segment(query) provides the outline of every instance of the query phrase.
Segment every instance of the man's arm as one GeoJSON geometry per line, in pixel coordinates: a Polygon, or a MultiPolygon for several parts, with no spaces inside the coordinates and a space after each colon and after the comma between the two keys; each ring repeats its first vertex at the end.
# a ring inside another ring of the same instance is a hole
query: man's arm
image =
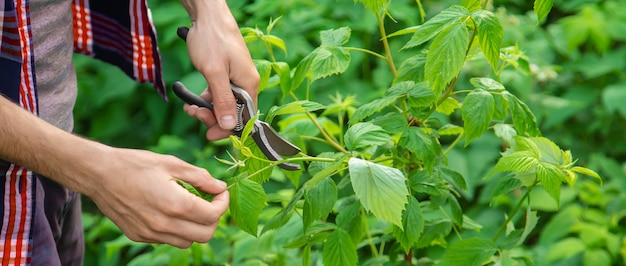
{"type": "Polygon", "coordinates": [[[0,159],[25,167],[60,183],[72,190],[88,196],[97,204],[101,211],[115,222],[131,240],[154,243],[165,243],[179,247],[188,247],[193,242],[206,242],[212,237],[221,216],[228,206],[228,194],[224,183],[215,179],[204,169],[193,166],[172,156],[162,155],[147,151],[115,148],[76,136],[59,129],[24,110],[0,95],[0,159]],[[213,202],[208,202],[188,192],[175,182],[175,178],[181,179],[209,193],[218,194],[213,202]]]}
{"type": "Polygon", "coordinates": [[[192,23],[186,40],[190,58],[197,70],[203,74],[209,86],[207,90],[201,96],[215,105],[215,115],[207,109],[186,105],[185,110],[191,115],[197,118],[208,126],[207,139],[212,140],[224,138],[231,134],[230,130],[234,128],[236,121],[235,99],[230,88],[230,81],[247,91],[251,95],[256,105],[259,80],[259,75],[253,63],[249,52],[235,20],[225,0],[181,0],[189,15],[192,23]]]}

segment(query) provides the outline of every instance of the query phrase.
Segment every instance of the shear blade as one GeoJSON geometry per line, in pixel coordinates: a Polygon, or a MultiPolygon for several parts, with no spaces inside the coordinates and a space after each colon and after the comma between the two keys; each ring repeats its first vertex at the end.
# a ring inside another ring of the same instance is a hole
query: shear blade
{"type": "MultiPolygon", "coordinates": [[[[265,122],[258,123],[257,132],[253,133],[252,136],[258,146],[267,158],[273,161],[279,161],[283,159],[280,155],[294,155],[301,151],[300,149],[283,139],[265,122]]],[[[300,170],[301,168],[299,164],[289,163],[280,163],[278,166],[286,170],[300,170]]]]}

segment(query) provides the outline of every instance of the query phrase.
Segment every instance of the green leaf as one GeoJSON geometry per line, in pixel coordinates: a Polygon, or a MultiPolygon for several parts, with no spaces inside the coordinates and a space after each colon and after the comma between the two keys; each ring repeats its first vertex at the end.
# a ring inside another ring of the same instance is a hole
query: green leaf
{"type": "Polygon", "coordinates": [[[607,111],[612,113],[616,111],[623,117],[626,117],[626,104],[624,104],[626,101],[626,83],[621,83],[619,84],[610,85],[603,89],[602,94],[602,100],[603,104],[607,111]]]}
{"type": "Polygon", "coordinates": [[[387,144],[391,141],[391,136],[383,129],[379,126],[373,124],[369,122],[361,122],[363,123],[358,123],[350,127],[345,134],[344,138],[346,147],[351,151],[361,148],[372,146],[379,146],[387,144]]]}
{"type": "Polygon", "coordinates": [[[197,189],[188,183],[182,180],[178,179],[176,179],[177,183],[178,183],[191,193],[207,201],[211,201],[214,197],[214,195],[208,193],[197,189]]]}
{"type": "Polygon", "coordinates": [[[400,66],[397,70],[397,74],[394,80],[394,84],[404,81],[412,81],[416,82],[424,80],[424,68],[426,61],[426,53],[420,53],[413,56],[403,61],[400,66]]]}
{"type": "Polygon", "coordinates": [[[537,166],[536,170],[537,174],[537,178],[540,180],[542,185],[551,197],[560,205],[560,200],[561,184],[564,180],[564,173],[555,165],[548,163],[540,162],[537,166]]]}
{"type": "Polygon", "coordinates": [[[513,146],[513,138],[518,134],[515,130],[512,125],[499,123],[494,125],[494,131],[495,135],[505,141],[509,146],[513,146]]]}
{"type": "Polygon", "coordinates": [[[461,107],[462,114],[462,118],[464,122],[464,127],[466,135],[466,146],[473,140],[481,136],[488,128],[492,120],[495,109],[495,102],[493,96],[487,91],[480,89],[475,89],[466,96],[461,107]]]}
{"type": "Polygon", "coordinates": [[[357,108],[357,109],[354,113],[350,119],[350,124],[355,124],[372,115],[393,104],[397,100],[398,96],[388,96],[386,97],[380,98],[372,101],[368,103],[364,104],[357,108]]]}
{"type": "Polygon", "coordinates": [[[602,178],[594,171],[590,169],[582,167],[576,166],[571,168],[571,171],[589,176],[597,179],[601,181],[602,181],[602,178]]]}
{"type": "Polygon", "coordinates": [[[531,208],[527,208],[526,215],[524,230],[522,236],[518,241],[516,246],[519,246],[523,244],[523,243],[530,234],[532,231],[536,226],[539,219],[537,215],[537,211],[531,211],[531,208]]]}
{"type": "Polygon", "coordinates": [[[283,101],[287,96],[288,96],[291,91],[291,84],[292,80],[291,75],[291,71],[290,67],[287,63],[283,62],[274,62],[273,61],[272,66],[274,70],[280,79],[280,87],[282,94],[283,101]]]}
{"type": "Polygon", "coordinates": [[[386,0],[354,0],[355,3],[360,2],[367,8],[371,10],[371,11],[375,13],[379,13],[380,11],[384,6],[386,2],[386,0]]]}
{"type": "Polygon", "coordinates": [[[280,38],[276,36],[272,35],[264,35],[260,37],[263,42],[279,48],[280,48],[286,55],[287,51],[284,41],[280,38]]]}
{"type": "Polygon", "coordinates": [[[322,252],[323,261],[324,265],[331,266],[343,266],[356,265],[358,261],[358,256],[356,251],[356,247],[353,242],[349,234],[341,228],[337,228],[328,238],[324,244],[322,252]]]}
{"type": "Polygon", "coordinates": [[[481,238],[467,238],[454,243],[448,247],[446,252],[443,256],[439,265],[465,265],[470,266],[477,265],[475,266],[483,265],[498,250],[494,242],[490,240],[481,238]]]}
{"type": "Polygon", "coordinates": [[[541,156],[541,160],[545,162],[551,163],[557,165],[563,165],[564,163],[563,153],[559,147],[555,143],[548,139],[543,137],[532,137],[534,138],[529,138],[535,145],[539,149],[541,156]]]}
{"type": "Polygon", "coordinates": [[[328,46],[324,46],[319,48],[314,51],[315,55],[311,64],[309,76],[312,81],[336,74],[342,73],[348,68],[351,58],[351,54],[342,47],[328,46]]]}
{"type": "Polygon", "coordinates": [[[408,102],[411,107],[421,107],[428,106],[434,103],[437,99],[432,90],[428,86],[427,82],[421,82],[415,84],[408,93],[407,98],[408,102]]]}
{"type": "Polygon", "coordinates": [[[326,107],[324,105],[319,103],[305,100],[297,101],[288,103],[278,107],[274,107],[269,110],[265,121],[269,123],[273,120],[275,116],[289,114],[296,114],[300,113],[311,112],[323,109],[326,107]]]}
{"type": "Polygon", "coordinates": [[[463,211],[457,199],[452,193],[448,194],[448,201],[452,213],[452,217],[454,222],[458,227],[462,227],[463,225],[463,211]]]}
{"type": "Polygon", "coordinates": [[[272,63],[266,60],[253,60],[253,62],[260,76],[259,87],[258,86],[259,92],[264,90],[264,89],[268,87],[268,83],[271,73],[272,67],[271,65],[272,63]]]}
{"type": "Polygon", "coordinates": [[[320,32],[321,44],[323,46],[340,46],[346,44],[349,40],[351,33],[351,29],[348,27],[341,27],[341,28],[329,30],[325,30],[320,32]]]}
{"type": "Polygon", "coordinates": [[[496,185],[492,193],[493,196],[492,199],[499,195],[503,194],[508,193],[522,186],[522,182],[519,179],[513,178],[504,177],[500,179],[500,180],[496,185]]]}
{"type": "Polygon", "coordinates": [[[482,8],[481,5],[482,0],[462,0],[461,3],[461,5],[471,11],[478,10],[482,8]]]}
{"type": "Polygon", "coordinates": [[[254,236],[257,236],[258,222],[258,217],[262,210],[267,204],[268,199],[264,191],[262,186],[258,183],[248,179],[239,179],[232,184],[230,190],[230,213],[238,227],[244,231],[254,236]]]}
{"type": "Polygon", "coordinates": [[[435,142],[432,137],[425,133],[419,128],[415,127],[409,127],[402,130],[402,135],[398,143],[401,146],[407,149],[416,155],[423,163],[425,168],[430,170],[434,167],[435,161],[435,142]]]}
{"type": "Polygon", "coordinates": [[[527,172],[531,171],[535,169],[539,163],[539,160],[533,152],[525,150],[523,151],[517,151],[510,154],[504,156],[499,159],[494,169],[495,172],[513,171],[514,172],[527,172]]]}
{"type": "Polygon", "coordinates": [[[420,45],[426,42],[434,37],[441,32],[448,26],[456,22],[469,15],[469,11],[465,8],[461,6],[455,5],[444,10],[417,28],[414,34],[409,41],[402,49],[406,49],[420,45]]]}
{"type": "Polygon", "coordinates": [[[326,177],[319,182],[308,191],[305,195],[306,200],[308,201],[312,209],[312,213],[316,216],[313,218],[317,218],[321,217],[325,221],[332,209],[336,201],[337,201],[338,193],[337,187],[334,181],[330,178],[326,177]]]}
{"type": "Polygon", "coordinates": [[[534,12],[537,16],[538,18],[537,25],[538,25],[546,18],[550,11],[553,5],[553,0],[535,0],[534,5],[534,12]]]}
{"type": "Polygon", "coordinates": [[[453,124],[447,124],[443,126],[438,130],[438,135],[442,136],[459,135],[463,133],[464,133],[464,128],[453,124]]]}
{"type": "MultiPolygon", "coordinates": [[[[259,183],[263,183],[269,180],[271,176],[272,172],[272,167],[268,167],[272,162],[251,158],[245,161],[244,171],[251,173],[258,173],[253,176],[249,177],[249,179],[259,183]]],[[[247,151],[248,149],[252,154],[254,156],[260,158],[266,158],[265,155],[252,138],[248,138],[245,143],[247,151]]]]}
{"type": "Polygon", "coordinates": [[[512,94],[507,91],[501,93],[507,101],[509,105],[510,110],[514,126],[517,131],[519,135],[540,136],[541,134],[538,128],[536,119],[534,115],[530,110],[526,104],[521,101],[516,97],[512,94]]]}
{"type": "Polygon", "coordinates": [[[449,82],[459,74],[464,64],[469,41],[469,33],[465,22],[455,22],[444,29],[433,41],[428,52],[425,67],[425,76],[437,96],[441,94],[449,82]]]}
{"type": "Polygon", "coordinates": [[[457,109],[461,106],[458,100],[455,99],[451,97],[448,97],[440,104],[436,107],[436,111],[448,116],[450,115],[457,109]]]}
{"type": "Polygon", "coordinates": [[[444,167],[437,168],[440,170],[440,174],[441,173],[443,178],[444,178],[449,182],[456,184],[459,188],[463,190],[467,190],[467,183],[464,177],[459,173],[449,168],[444,166],[444,167]]]}
{"type": "Polygon", "coordinates": [[[492,11],[482,10],[473,11],[471,15],[476,23],[477,27],[478,38],[482,52],[483,52],[494,72],[498,73],[498,66],[500,54],[500,49],[504,32],[499,20],[492,11]]]}
{"type": "Polygon", "coordinates": [[[386,166],[356,158],[349,159],[349,166],[350,178],[354,192],[364,208],[372,213],[378,218],[402,227],[402,213],[408,201],[409,192],[405,180],[406,179],[400,170],[386,166]]]}
{"type": "Polygon", "coordinates": [[[424,230],[425,223],[423,214],[419,202],[413,196],[409,196],[408,204],[402,216],[402,227],[394,226],[393,230],[393,234],[400,243],[405,253],[408,254],[414,244],[418,241],[424,230]]]}
{"type": "Polygon", "coordinates": [[[391,112],[383,116],[380,116],[372,120],[372,124],[373,123],[380,126],[388,132],[401,132],[404,128],[408,127],[408,122],[406,118],[401,114],[397,112],[391,112]]]}
{"type": "Polygon", "coordinates": [[[490,78],[482,77],[478,77],[480,78],[472,78],[471,77],[470,82],[475,88],[482,89],[487,91],[500,92],[504,91],[505,89],[504,85],[490,78]]]}

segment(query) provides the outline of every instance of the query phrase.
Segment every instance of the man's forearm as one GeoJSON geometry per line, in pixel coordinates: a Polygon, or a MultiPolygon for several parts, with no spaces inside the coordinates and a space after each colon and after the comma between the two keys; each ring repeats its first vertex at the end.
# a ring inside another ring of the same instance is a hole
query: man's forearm
{"type": "Polygon", "coordinates": [[[181,0],[181,2],[187,11],[193,23],[199,22],[202,23],[213,23],[221,21],[223,18],[227,18],[232,17],[230,10],[225,0],[181,0]]]}
{"type": "Polygon", "coordinates": [[[0,95],[0,159],[22,166],[48,177],[78,192],[84,192],[76,177],[87,175],[87,169],[97,166],[98,156],[102,156],[103,152],[107,151],[110,147],[85,139],[81,138],[57,128],[16,105],[0,95]]]}

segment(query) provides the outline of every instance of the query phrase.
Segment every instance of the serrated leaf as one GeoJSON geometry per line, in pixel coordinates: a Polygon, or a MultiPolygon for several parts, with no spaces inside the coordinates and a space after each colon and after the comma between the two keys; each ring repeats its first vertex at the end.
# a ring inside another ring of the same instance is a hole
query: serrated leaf
{"type": "Polygon", "coordinates": [[[402,216],[402,228],[394,226],[393,230],[393,234],[400,243],[405,253],[408,254],[412,247],[418,241],[424,230],[425,223],[423,214],[419,203],[416,198],[410,195],[407,206],[402,216]]]}
{"type": "Polygon", "coordinates": [[[433,41],[428,52],[425,67],[425,76],[437,96],[441,94],[449,82],[459,74],[464,64],[469,41],[469,33],[467,27],[464,22],[455,22],[445,28],[433,41]]]}
{"type": "Polygon", "coordinates": [[[540,180],[541,184],[552,198],[556,201],[558,206],[560,204],[560,200],[561,184],[564,180],[564,173],[556,166],[552,164],[548,163],[540,162],[537,166],[536,171],[538,180],[540,180]]]}
{"type": "Polygon", "coordinates": [[[343,266],[356,265],[358,261],[358,256],[356,251],[356,247],[353,242],[349,234],[341,228],[337,228],[334,232],[330,234],[327,240],[325,241],[322,252],[322,256],[324,265],[331,266],[343,266]]]}
{"type": "Polygon", "coordinates": [[[502,94],[508,103],[514,125],[519,135],[540,136],[541,134],[538,128],[536,119],[534,115],[525,103],[521,102],[518,98],[506,91],[502,93],[502,94]]]}
{"type": "Polygon", "coordinates": [[[420,45],[426,42],[434,37],[441,32],[448,26],[452,24],[469,15],[469,11],[462,6],[454,5],[442,11],[418,27],[411,39],[406,43],[402,49],[406,49],[420,45]]]}
{"type": "Polygon", "coordinates": [[[271,62],[270,62],[266,60],[253,60],[253,62],[260,76],[259,87],[258,86],[259,92],[264,90],[264,89],[268,87],[268,83],[271,73],[272,68],[271,66],[271,62]]]}
{"type": "Polygon", "coordinates": [[[258,222],[258,217],[262,210],[267,204],[268,199],[261,185],[258,183],[248,179],[239,179],[233,184],[229,190],[230,194],[230,213],[238,227],[244,231],[256,237],[257,236],[258,222]]]}
{"type": "Polygon", "coordinates": [[[282,98],[283,100],[288,96],[291,91],[291,84],[292,80],[291,75],[291,70],[289,64],[288,64],[284,62],[274,62],[273,61],[272,66],[274,70],[280,79],[280,87],[282,94],[282,98]]]}
{"type": "Polygon", "coordinates": [[[448,116],[452,114],[456,109],[460,108],[461,105],[460,105],[459,101],[451,97],[448,97],[441,103],[436,107],[436,111],[446,115],[448,116]]]}
{"type": "Polygon", "coordinates": [[[351,58],[351,54],[342,47],[328,46],[324,46],[319,48],[314,51],[315,55],[311,63],[309,76],[312,82],[313,81],[326,77],[337,74],[343,73],[348,68],[351,58]]]}
{"type": "Polygon", "coordinates": [[[499,159],[494,168],[494,172],[514,171],[512,172],[527,172],[531,171],[535,169],[539,163],[539,159],[535,157],[535,154],[531,151],[524,150],[522,151],[517,151],[510,154],[504,156],[499,159]]]}
{"type": "Polygon", "coordinates": [[[551,163],[557,165],[563,165],[564,163],[563,153],[559,147],[555,143],[548,139],[543,137],[532,137],[534,138],[529,138],[535,145],[539,150],[541,154],[541,160],[545,162],[551,163]]]}
{"type": "Polygon", "coordinates": [[[531,138],[528,138],[520,136],[516,136],[515,138],[514,136],[515,146],[515,150],[518,151],[528,151],[532,153],[532,155],[531,156],[538,159],[543,159],[541,158],[542,154],[541,151],[534,141],[533,142],[531,138]]]}
{"type": "Polygon", "coordinates": [[[391,141],[391,136],[383,129],[379,126],[373,124],[369,122],[362,122],[354,125],[349,128],[346,132],[344,138],[345,144],[349,151],[353,151],[357,149],[366,147],[371,146],[379,146],[387,144],[391,141]]]}
{"type": "Polygon", "coordinates": [[[462,0],[461,3],[461,5],[465,7],[469,10],[472,11],[477,10],[482,8],[481,6],[482,0],[462,0]]]}
{"type": "Polygon", "coordinates": [[[435,162],[435,142],[432,137],[425,133],[417,127],[409,127],[405,128],[399,141],[398,144],[407,149],[413,153],[423,162],[425,169],[431,170],[434,166],[435,162]]]}
{"type": "Polygon", "coordinates": [[[398,97],[396,96],[389,96],[387,97],[379,98],[358,107],[350,119],[350,124],[355,124],[372,115],[380,111],[390,105],[394,103],[398,97]]]}
{"type": "Polygon", "coordinates": [[[498,73],[498,66],[500,55],[500,49],[504,32],[503,28],[495,14],[490,11],[481,9],[473,12],[471,15],[476,23],[479,43],[482,51],[489,63],[495,73],[498,73]]]}
{"type": "Polygon", "coordinates": [[[438,130],[438,135],[443,136],[459,135],[463,133],[464,131],[463,127],[451,124],[447,124],[443,126],[438,130]]]}
{"type": "Polygon", "coordinates": [[[406,184],[406,179],[400,170],[379,164],[370,162],[356,158],[349,159],[349,166],[350,178],[355,194],[365,209],[373,214],[378,218],[386,221],[398,226],[402,226],[402,213],[408,200],[409,193],[406,184]],[[379,199],[385,199],[383,202],[379,199]]]}
{"type": "Polygon", "coordinates": [[[490,78],[482,77],[478,77],[480,78],[472,78],[471,77],[470,82],[475,88],[482,89],[488,91],[501,92],[505,90],[505,89],[504,85],[490,78]]]}
{"type": "Polygon", "coordinates": [[[404,128],[408,127],[408,122],[406,118],[401,114],[397,112],[390,112],[383,116],[375,117],[371,122],[382,127],[382,128],[388,132],[401,132],[404,128]]]}
{"type": "Polygon", "coordinates": [[[263,35],[261,38],[261,40],[265,43],[269,44],[272,46],[279,47],[277,48],[281,49],[286,55],[287,51],[284,41],[280,38],[276,36],[272,35],[263,35]]]}
{"type": "Polygon", "coordinates": [[[383,8],[386,2],[386,0],[354,0],[355,3],[360,2],[367,8],[374,12],[375,13],[379,13],[381,8],[383,8]]]}
{"type": "Polygon", "coordinates": [[[514,178],[503,177],[497,184],[492,193],[493,197],[491,198],[493,198],[498,195],[504,194],[512,191],[522,186],[522,182],[518,179],[514,178]]]}
{"type": "Polygon", "coordinates": [[[408,92],[407,97],[408,102],[411,107],[421,107],[428,106],[434,103],[437,99],[436,95],[433,92],[431,88],[429,88],[427,82],[416,83],[408,92]]]}
{"type": "Polygon", "coordinates": [[[452,213],[452,217],[454,222],[458,227],[462,227],[463,225],[463,212],[461,208],[460,204],[457,199],[453,194],[448,194],[448,201],[452,213]]]}
{"type": "Polygon", "coordinates": [[[537,16],[538,18],[537,25],[538,25],[546,18],[550,11],[553,5],[553,0],[535,0],[534,5],[534,12],[537,16]]]}
{"type": "MultiPolygon", "coordinates": [[[[268,161],[251,158],[245,161],[244,171],[250,173],[258,173],[253,176],[249,177],[249,179],[259,183],[263,183],[269,180],[271,176],[272,172],[272,167],[267,167],[272,163],[268,161]]],[[[262,151],[254,141],[252,138],[246,140],[246,148],[252,155],[251,157],[266,158],[265,154],[262,151]]]]}
{"type": "Polygon", "coordinates": [[[351,29],[348,27],[340,27],[342,28],[320,31],[321,45],[324,46],[340,46],[346,44],[349,40],[351,33],[351,29]]]}
{"type": "Polygon", "coordinates": [[[525,224],[523,233],[521,237],[518,241],[516,246],[519,246],[523,244],[523,243],[530,234],[532,231],[536,226],[539,219],[539,218],[536,211],[531,211],[531,208],[527,208],[526,215],[525,224]]]}
{"type": "Polygon", "coordinates": [[[590,169],[582,167],[576,166],[574,168],[573,166],[570,170],[575,172],[578,173],[586,175],[597,179],[601,181],[602,181],[602,178],[594,171],[590,169]]]}
{"type": "Polygon", "coordinates": [[[503,140],[510,146],[513,144],[513,139],[517,134],[516,130],[511,126],[512,125],[499,123],[494,125],[494,131],[495,135],[503,140]]]}
{"type": "Polygon", "coordinates": [[[479,265],[483,265],[490,257],[494,255],[497,250],[496,244],[491,240],[480,238],[469,238],[458,241],[449,246],[443,256],[439,265],[479,265]]]}
{"type": "Polygon", "coordinates": [[[480,89],[475,89],[466,96],[461,107],[462,115],[466,137],[466,146],[473,140],[481,136],[488,128],[492,120],[495,109],[495,102],[493,96],[487,91],[480,89]]]}
{"type": "Polygon", "coordinates": [[[405,81],[412,81],[416,82],[423,81],[424,77],[424,68],[426,61],[426,53],[420,53],[416,55],[406,59],[402,62],[397,70],[397,74],[393,82],[394,84],[405,81]]]}
{"type": "Polygon", "coordinates": [[[467,188],[467,183],[464,177],[459,173],[447,167],[441,167],[437,169],[439,169],[443,178],[444,178],[449,182],[451,182],[457,185],[459,189],[466,190],[467,188]]]}
{"type": "Polygon", "coordinates": [[[327,177],[320,181],[308,191],[305,195],[306,200],[308,201],[312,209],[312,213],[314,216],[314,218],[321,218],[325,221],[329,214],[333,209],[334,204],[337,201],[338,193],[337,187],[334,181],[331,178],[327,177]]]}
{"type": "Polygon", "coordinates": [[[273,120],[275,116],[289,114],[296,114],[300,113],[311,112],[319,110],[326,108],[324,105],[313,101],[302,100],[298,101],[291,102],[275,108],[271,108],[268,112],[267,116],[265,120],[268,123],[273,120]]]}

